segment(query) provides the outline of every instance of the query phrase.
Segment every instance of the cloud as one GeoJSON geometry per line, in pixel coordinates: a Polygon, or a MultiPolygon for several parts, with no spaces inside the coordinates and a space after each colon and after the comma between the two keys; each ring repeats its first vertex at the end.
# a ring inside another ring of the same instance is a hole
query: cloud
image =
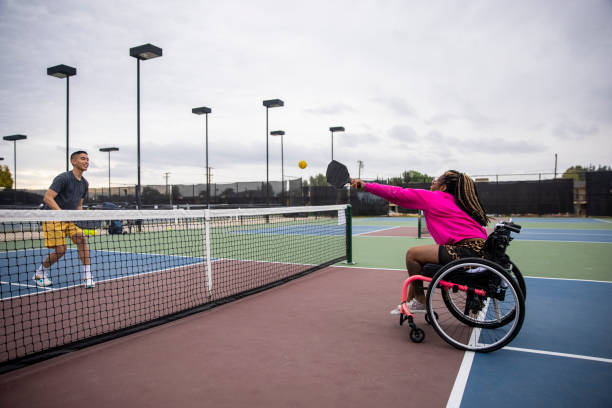
{"type": "Polygon", "coordinates": [[[450,151],[466,153],[474,152],[490,154],[492,162],[495,156],[502,154],[531,154],[546,151],[548,147],[543,144],[523,139],[498,137],[468,138],[446,135],[436,130],[434,130],[427,133],[426,140],[438,146],[445,151],[450,151]]]}
{"type": "Polygon", "coordinates": [[[418,136],[415,130],[411,126],[405,125],[396,125],[391,128],[388,133],[391,138],[398,141],[406,143],[414,142],[418,140],[418,136]]]}
{"type": "MultiPolygon", "coordinates": [[[[265,110],[260,101],[278,97],[287,105],[270,113],[270,130],[285,129],[285,163],[294,175],[313,175],[323,171],[331,155],[329,126],[344,126],[347,132],[334,135],[334,156],[352,166],[363,159],[368,175],[395,175],[409,167],[431,174],[446,168],[450,161],[455,168],[478,167],[478,172],[496,172],[503,168],[539,169],[542,158],[558,153],[561,161],[610,164],[612,121],[612,55],[610,51],[612,8],[610,1],[576,2],[562,1],[560,7],[534,1],[458,3],[359,2],[314,0],[308,3],[234,1],[210,3],[191,1],[184,8],[159,0],[125,2],[120,9],[112,2],[0,0],[0,47],[8,64],[0,74],[0,134],[27,133],[28,141],[18,145],[19,186],[46,185],[65,165],[65,81],[46,76],[45,67],[63,63],[77,68],[78,75],[70,79],[70,145],[88,150],[93,163],[89,175],[92,186],[106,184],[107,156],[96,151],[103,145],[114,145],[122,149],[111,157],[113,183],[135,184],[136,174],[136,61],[127,54],[130,47],[149,42],[163,48],[164,56],[141,64],[141,130],[143,183],[163,182],[163,172],[170,172],[172,181],[202,180],[204,167],[203,124],[190,108],[205,105],[214,109],[210,121],[210,162],[217,180],[263,180],[266,174],[265,110]],[[300,158],[308,161],[308,168],[300,171],[295,165],[300,158]]],[[[269,154],[270,173],[280,173],[280,140],[271,139],[269,154]]],[[[1,142],[0,155],[12,169],[12,145],[1,142]]]]}
{"type": "Polygon", "coordinates": [[[375,102],[379,103],[392,111],[397,114],[410,117],[417,117],[416,110],[406,102],[403,98],[394,96],[387,96],[375,99],[375,102]]]}
{"type": "Polygon", "coordinates": [[[553,127],[552,134],[556,139],[563,140],[584,140],[584,139],[598,134],[599,130],[597,126],[592,124],[588,125],[584,124],[579,124],[568,120],[564,120],[553,127]]]}
{"type": "Polygon", "coordinates": [[[333,103],[335,104],[330,104],[315,108],[308,108],[304,111],[311,114],[320,115],[335,115],[345,113],[350,113],[356,111],[352,107],[346,104],[340,103],[333,103]]]}

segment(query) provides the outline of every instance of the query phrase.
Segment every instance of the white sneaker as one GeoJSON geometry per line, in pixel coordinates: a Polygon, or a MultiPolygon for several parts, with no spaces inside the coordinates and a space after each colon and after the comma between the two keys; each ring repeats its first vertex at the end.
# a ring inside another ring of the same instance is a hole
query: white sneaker
{"type": "Polygon", "coordinates": [[[397,307],[390,311],[390,314],[393,315],[397,315],[401,314],[401,305],[398,305],[397,307]]]}
{"type": "Polygon", "coordinates": [[[52,286],[52,281],[46,276],[38,274],[35,274],[32,278],[36,283],[37,286],[42,287],[52,286]]]}
{"type": "Polygon", "coordinates": [[[407,304],[408,308],[411,312],[415,313],[416,312],[426,312],[426,308],[425,304],[418,302],[416,298],[414,298],[409,302],[407,304]]]}
{"type": "Polygon", "coordinates": [[[91,276],[88,276],[83,278],[84,284],[86,288],[94,288],[95,286],[95,282],[91,276]]]}

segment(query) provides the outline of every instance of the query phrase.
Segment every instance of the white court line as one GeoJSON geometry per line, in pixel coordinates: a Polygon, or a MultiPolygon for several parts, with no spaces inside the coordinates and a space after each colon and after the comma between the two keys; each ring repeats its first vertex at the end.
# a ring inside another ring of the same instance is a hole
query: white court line
{"type": "Polygon", "coordinates": [[[585,282],[604,283],[612,283],[611,281],[588,280],[584,279],[564,278],[541,277],[523,276],[525,277],[523,278],[536,279],[559,280],[562,281],[574,281],[585,282]]]}
{"type": "MultiPolygon", "coordinates": [[[[188,256],[180,255],[174,255],[164,254],[145,252],[146,253],[138,252],[120,251],[116,251],[100,249],[89,248],[90,253],[92,251],[104,253],[119,254],[133,255],[154,256],[166,256],[180,258],[201,258],[199,257],[188,256]]],[[[33,251],[40,251],[44,249],[51,251],[51,248],[45,248],[29,248],[16,250],[4,251],[4,253],[11,253],[33,251]]],[[[68,247],[66,251],[78,251],[78,249],[73,247],[68,247]]],[[[42,253],[42,251],[39,255],[44,256],[48,255],[48,253],[42,253]]]]}
{"type": "Polygon", "coordinates": [[[594,243],[601,244],[608,244],[612,243],[612,242],[608,241],[571,241],[565,240],[543,239],[527,239],[517,238],[518,243],[519,242],[550,242],[569,243],[573,243],[590,244],[594,243]]]}
{"type": "MultiPolygon", "coordinates": [[[[151,274],[170,271],[177,268],[195,266],[204,264],[204,258],[197,258],[198,262],[174,266],[167,268],[157,270],[140,272],[141,273],[131,274],[123,276],[119,276],[107,279],[97,280],[94,283],[99,284],[119,280],[129,279],[135,277],[151,274]]],[[[316,264],[295,263],[271,261],[247,260],[227,258],[212,258],[211,262],[228,261],[240,261],[256,263],[289,265],[310,266],[316,266],[316,264]]],[[[46,293],[68,289],[83,286],[81,282],[80,284],[71,285],[55,288],[47,287],[38,289],[44,289],[46,293]]],[[[6,300],[25,297],[34,296],[42,293],[38,292],[37,293],[33,293],[2,298],[0,300],[6,300]]],[[[1,283],[5,283],[9,284],[9,282],[0,282],[1,283]]]]}
{"type": "MultiPolygon", "coordinates": [[[[399,226],[394,226],[392,227],[382,227],[381,229],[373,230],[361,233],[354,233],[351,235],[356,236],[361,236],[365,234],[369,234],[378,232],[392,230],[392,229],[403,228],[399,226]]],[[[363,226],[366,227],[368,226],[363,226]]]]}
{"type": "Polygon", "coordinates": [[[595,220],[606,223],[612,223],[612,221],[603,219],[596,218],[598,219],[595,219],[595,220]]]}
{"type": "MultiPolygon", "coordinates": [[[[186,267],[191,266],[203,264],[203,262],[194,262],[196,263],[189,264],[179,265],[163,269],[151,271],[140,272],[140,273],[123,276],[119,276],[107,279],[97,280],[95,282],[96,284],[131,278],[139,276],[148,274],[152,274],[161,272],[170,271],[176,268],[186,267]]],[[[36,287],[47,291],[42,293],[48,293],[83,286],[83,282],[78,284],[63,286],[55,288],[47,287],[42,288],[36,287]]],[[[12,299],[25,297],[34,296],[41,294],[40,292],[33,293],[13,296],[4,298],[0,298],[0,300],[8,300],[12,299]]]]}
{"type": "MultiPolygon", "coordinates": [[[[23,287],[32,288],[38,289],[49,290],[49,288],[43,287],[37,286],[39,285],[24,284],[13,282],[4,281],[0,281],[0,284],[7,284],[7,285],[23,287]]],[[[5,298],[0,298],[0,300],[3,300],[5,298]]]]}
{"type": "Polygon", "coordinates": [[[463,396],[471,368],[474,358],[475,352],[471,351],[466,351],[465,353],[454,384],[446,406],[448,408],[455,408],[460,406],[463,396]]]}
{"type": "MultiPolygon", "coordinates": [[[[569,229],[562,230],[548,229],[525,229],[523,232],[530,235],[609,235],[612,231],[609,229],[587,229],[583,230],[569,229]]],[[[519,237],[521,235],[516,235],[519,237]]]]}
{"type": "MultiPolygon", "coordinates": [[[[540,277],[531,276],[527,276],[523,275],[525,279],[546,279],[550,280],[571,281],[587,282],[602,283],[612,283],[611,281],[603,281],[582,279],[564,278],[540,277]]],[[[406,269],[390,268],[368,267],[363,267],[351,265],[352,266],[338,265],[331,265],[331,267],[338,268],[349,268],[371,270],[396,271],[401,271],[406,272],[406,269]]]]}
{"type": "MultiPolygon", "coordinates": [[[[460,407],[471,369],[473,363],[475,352],[467,351],[465,353],[450,395],[446,407],[449,408],[456,408],[460,407]]],[[[608,363],[612,364],[612,359],[564,353],[554,352],[542,350],[529,349],[506,346],[500,350],[505,350],[529,353],[568,358],[608,363]]]]}
{"type": "Polygon", "coordinates": [[[612,363],[612,359],[580,355],[566,353],[562,353],[542,350],[530,349],[520,348],[507,346],[501,349],[506,350],[522,352],[538,354],[554,356],[570,358],[586,360],[602,362],[607,363],[612,363]]]}

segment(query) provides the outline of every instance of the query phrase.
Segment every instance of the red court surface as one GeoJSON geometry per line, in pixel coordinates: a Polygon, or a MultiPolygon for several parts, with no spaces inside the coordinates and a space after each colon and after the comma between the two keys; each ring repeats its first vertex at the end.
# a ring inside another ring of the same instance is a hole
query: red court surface
{"type": "Polygon", "coordinates": [[[391,316],[388,311],[399,303],[405,272],[399,271],[331,267],[272,289],[174,322],[29,366],[0,376],[0,407],[107,407],[111,406],[154,407],[332,407],[392,407],[396,406],[439,407],[446,405],[464,353],[449,346],[418,315],[416,323],[426,331],[425,341],[419,345],[409,341],[409,327],[399,327],[399,316],[391,316]]]}

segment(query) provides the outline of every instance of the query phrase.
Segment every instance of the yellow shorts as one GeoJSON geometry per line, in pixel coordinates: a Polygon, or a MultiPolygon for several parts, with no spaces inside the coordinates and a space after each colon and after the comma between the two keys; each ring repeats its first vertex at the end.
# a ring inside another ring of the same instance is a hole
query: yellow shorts
{"type": "Polygon", "coordinates": [[[70,222],[44,222],[42,223],[45,241],[45,247],[51,248],[62,245],[66,245],[66,241],[65,237],[71,237],[75,235],[81,233],[82,235],[82,230],[75,225],[74,223],[70,222]]]}

